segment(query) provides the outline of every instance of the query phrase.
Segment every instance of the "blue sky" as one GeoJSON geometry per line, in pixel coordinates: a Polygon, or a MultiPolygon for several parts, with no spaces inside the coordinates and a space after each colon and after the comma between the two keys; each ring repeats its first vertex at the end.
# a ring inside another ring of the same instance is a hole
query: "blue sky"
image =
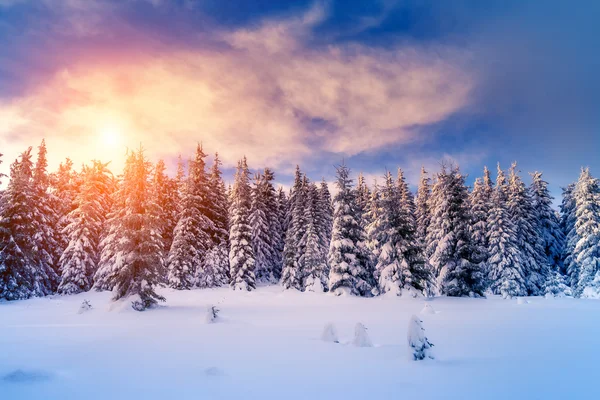
{"type": "Polygon", "coordinates": [[[326,1],[106,0],[0,0],[0,143],[4,158],[3,171],[21,150],[46,138],[54,165],[68,155],[78,163],[94,158],[112,159],[118,169],[123,147],[143,142],[151,158],[164,157],[172,162],[174,153],[191,154],[196,141],[202,141],[209,152],[219,151],[229,169],[245,153],[252,167],[273,166],[279,173],[278,181],[287,184],[296,162],[314,179],[333,179],[333,165],[344,159],[356,172],[363,170],[369,179],[402,166],[413,184],[422,164],[432,171],[442,159],[456,160],[471,179],[479,175],[483,165],[508,167],[515,159],[523,173],[541,169],[556,195],[560,187],[577,178],[580,166],[589,166],[596,176],[600,170],[600,101],[599,2],[583,0],[576,5],[563,1],[377,1],[337,0],[326,1]],[[119,149],[102,140],[107,134],[119,136],[119,149]]]}

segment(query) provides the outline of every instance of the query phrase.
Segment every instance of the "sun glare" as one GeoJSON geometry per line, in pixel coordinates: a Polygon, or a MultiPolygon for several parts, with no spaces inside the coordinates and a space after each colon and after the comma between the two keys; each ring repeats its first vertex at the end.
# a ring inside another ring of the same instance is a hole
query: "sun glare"
{"type": "Polygon", "coordinates": [[[121,133],[115,128],[104,128],[100,133],[100,138],[102,143],[105,147],[114,148],[118,146],[121,142],[121,133]]]}

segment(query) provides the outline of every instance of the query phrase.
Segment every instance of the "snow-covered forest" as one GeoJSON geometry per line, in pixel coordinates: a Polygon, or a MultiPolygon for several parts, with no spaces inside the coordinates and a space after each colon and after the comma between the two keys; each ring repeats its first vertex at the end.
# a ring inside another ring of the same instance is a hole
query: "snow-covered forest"
{"type": "Polygon", "coordinates": [[[45,142],[40,143],[35,160],[30,147],[12,163],[6,187],[0,198],[0,299],[17,300],[57,293],[67,295],[90,291],[112,291],[113,300],[131,298],[134,309],[142,311],[166,299],[155,290],[161,285],[180,290],[228,286],[237,291],[251,291],[259,285],[279,285],[288,290],[323,292],[369,297],[382,295],[478,297],[493,294],[506,298],[534,295],[600,298],[600,182],[583,168],[577,181],[564,188],[560,212],[554,211],[548,185],[540,172],[531,172],[531,185],[526,185],[516,163],[503,170],[499,165],[494,176],[487,168],[470,188],[457,165],[445,165],[438,171],[422,171],[416,195],[412,193],[401,169],[387,172],[378,182],[368,182],[359,174],[355,183],[349,166],[338,165],[333,199],[326,181],[307,177],[298,166],[290,192],[274,187],[275,172],[268,168],[252,173],[246,159],[239,160],[233,184],[228,187],[222,177],[218,155],[210,158],[199,144],[189,162],[180,157],[176,176],[168,176],[164,161],[150,162],[141,149],[128,152],[124,170],[115,176],[104,163],[93,161],[79,170],[68,159],[55,171],[48,171],[45,142]]]}

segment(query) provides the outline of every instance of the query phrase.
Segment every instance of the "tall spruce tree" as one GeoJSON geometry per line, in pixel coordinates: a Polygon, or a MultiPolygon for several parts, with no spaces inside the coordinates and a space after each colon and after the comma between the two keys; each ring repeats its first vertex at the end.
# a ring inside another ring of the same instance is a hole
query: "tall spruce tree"
{"type": "Polygon", "coordinates": [[[569,284],[572,288],[576,287],[579,280],[579,270],[573,256],[576,244],[579,239],[575,228],[576,216],[576,205],[574,197],[575,182],[563,189],[563,195],[562,202],[560,207],[561,213],[560,227],[565,237],[563,252],[561,259],[562,263],[562,271],[567,275],[569,284]]]}
{"type": "Polygon", "coordinates": [[[112,181],[112,175],[105,164],[94,160],[90,166],[84,166],[81,176],[82,180],[80,189],[74,201],[76,208],[69,213],[67,217],[69,224],[63,229],[68,241],[67,246],[60,259],[61,280],[57,291],[62,294],[74,294],[89,290],[93,283],[93,278],[98,267],[99,257],[99,247],[102,233],[107,214],[110,209],[110,200],[112,181]]]}
{"type": "Polygon", "coordinates": [[[173,241],[173,233],[178,220],[178,190],[176,180],[169,177],[166,173],[166,167],[163,160],[159,160],[155,166],[152,182],[151,193],[153,202],[158,206],[158,218],[162,221],[160,235],[162,239],[162,244],[160,253],[161,263],[161,276],[166,282],[166,271],[168,263],[168,254],[173,241]]]}
{"type": "Polygon", "coordinates": [[[278,279],[279,282],[281,280],[283,263],[284,250],[286,238],[286,217],[288,205],[287,197],[282,187],[279,187],[277,191],[277,214],[276,221],[273,221],[274,229],[278,230],[277,241],[275,244],[275,248],[277,252],[279,262],[276,270],[278,279]]]}
{"type": "Polygon", "coordinates": [[[516,162],[511,165],[509,176],[507,209],[510,217],[515,224],[515,231],[519,250],[521,253],[528,291],[528,294],[533,295],[543,294],[544,290],[544,284],[548,276],[548,271],[547,260],[545,254],[544,243],[539,233],[537,215],[533,207],[530,195],[523,182],[517,172],[516,167],[516,162]]]}
{"type": "Polygon", "coordinates": [[[560,222],[556,213],[552,208],[552,202],[553,198],[550,194],[548,188],[548,183],[542,179],[542,173],[537,171],[531,174],[532,180],[529,190],[532,201],[532,208],[536,214],[537,226],[540,237],[543,243],[544,251],[549,269],[548,277],[546,281],[545,294],[550,294],[555,296],[559,294],[563,295],[567,294],[570,295],[570,291],[566,285],[566,280],[562,272],[562,255],[565,239],[564,235],[560,227],[560,222]]]}
{"type": "Polygon", "coordinates": [[[385,179],[385,184],[378,196],[372,197],[372,203],[370,208],[371,222],[368,228],[368,233],[376,256],[375,276],[378,281],[379,294],[390,293],[400,296],[404,292],[414,296],[425,291],[431,282],[430,272],[427,267],[420,242],[417,236],[415,222],[411,215],[411,208],[405,204],[407,198],[400,198],[403,194],[400,187],[394,184],[391,173],[387,172],[385,179]]]}
{"type": "Polygon", "coordinates": [[[415,201],[415,215],[417,227],[417,236],[424,246],[431,218],[430,208],[430,204],[431,189],[430,184],[431,180],[427,172],[423,166],[421,169],[420,179],[418,187],[417,194],[415,201]]]}
{"type": "Polygon", "coordinates": [[[356,195],[356,201],[359,212],[360,218],[360,222],[363,227],[367,226],[369,222],[367,213],[371,196],[370,190],[365,180],[363,173],[362,172],[358,174],[356,189],[355,188],[356,195]]]}
{"type": "Polygon", "coordinates": [[[288,221],[283,255],[283,266],[282,270],[281,283],[285,290],[291,288],[303,291],[304,273],[299,262],[300,256],[304,253],[304,249],[302,239],[306,230],[305,209],[307,194],[307,181],[301,172],[298,165],[296,169],[294,183],[288,200],[288,204],[286,220],[288,221]]]}
{"type": "Polygon", "coordinates": [[[322,292],[326,289],[328,280],[327,269],[327,252],[326,248],[323,215],[320,206],[320,194],[316,184],[309,184],[307,189],[304,220],[306,221],[307,227],[301,240],[303,244],[304,252],[300,257],[298,262],[303,273],[303,289],[309,291],[322,292]]]}
{"type": "Polygon", "coordinates": [[[581,297],[600,298],[600,181],[590,175],[589,168],[584,168],[581,173],[573,194],[575,202],[575,228],[578,239],[573,252],[573,258],[579,272],[577,284],[575,288],[575,295],[581,297]]]}
{"type": "Polygon", "coordinates": [[[488,261],[489,256],[488,247],[488,229],[487,220],[491,209],[493,192],[493,185],[490,176],[490,172],[486,166],[484,169],[484,175],[482,179],[476,178],[473,189],[470,195],[471,219],[471,234],[473,241],[475,261],[481,265],[486,287],[488,286],[487,278],[489,274],[488,261]]]}
{"type": "Polygon", "coordinates": [[[252,246],[252,229],[250,225],[251,201],[251,188],[249,182],[250,174],[245,156],[238,164],[233,188],[231,197],[232,201],[230,212],[230,251],[229,255],[231,280],[229,285],[235,290],[244,290],[249,291],[256,288],[254,270],[255,265],[254,252],[252,246]]]}
{"type": "Polygon", "coordinates": [[[465,179],[457,167],[453,166],[449,169],[444,166],[438,175],[435,183],[432,188],[431,219],[427,240],[429,248],[428,252],[431,256],[429,261],[437,275],[438,290],[441,294],[451,296],[475,296],[482,295],[484,289],[481,269],[474,259],[474,249],[469,228],[470,220],[470,214],[467,188],[464,183],[465,179]]]}
{"type": "Polygon", "coordinates": [[[38,149],[37,159],[33,171],[32,183],[34,200],[32,203],[32,210],[34,229],[34,239],[36,246],[38,260],[43,264],[42,269],[52,268],[55,272],[50,275],[52,292],[58,287],[59,279],[59,261],[62,251],[60,244],[65,241],[61,238],[63,233],[57,231],[59,216],[56,209],[57,201],[53,193],[50,192],[50,177],[47,171],[47,151],[45,141],[43,139],[38,149]]]}
{"type": "Polygon", "coordinates": [[[179,218],[174,230],[173,239],[168,258],[168,283],[170,287],[177,289],[189,289],[198,283],[202,287],[210,271],[205,270],[203,264],[205,255],[212,246],[212,241],[210,233],[214,228],[212,221],[208,217],[208,182],[204,160],[206,155],[199,143],[196,150],[195,158],[189,162],[188,173],[179,218]]]}
{"type": "Polygon", "coordinates": [[[30,147],[10,167],[10,180],[6,189],[2,196],[0,212],[0,299],[13,300],[24,299],[34,296],[44,296],[52,293],[54,285],[58,278],[55,272],[48,263],[45,254],[40,255],[39,243],[36,237],[39,227],[39,215],[35,213],[39,210],[34,203],[39,201],[38,187],[33,184],[33,166],[30,147]]]}
{"type": "Polygon", "coordinates": [[[356,202],[356,196],[352,186],[352,181],[349,168],[344,164],[336,168],[337,186],[338,192],[334,198],[334,210],[332,236],[328,257],[330,269],[329,280],[329,290],[337,295],[344,294],[349,294],[361,296],[370,296],[374,287],[374,279],[371,273],[370,259],[369,252],[366,246],[366,233],[360,223],[361,211],[356,202]]]}
{"type": "Polygon", "coordinates": [[[114,227],[113,231],[118,232],[119,240],[110,244],[116,247],[112,250],[116,255],[114,265],[108,266],[106,270],[100,269],[96,274],[97,282],[100,286],[113,288],[113,300],[132,298],[132,307],[138,311],[142,311],[154,306],[159,301],[165,301],[164,297],[156,293],[154,288],[160,281],[160,250],[163,243],[160,235],[161,227],[161,222],[158,217],[157,207],[151,195],[151,165],[144,156],[141,146],[139,150],[130,153],[127,158],[122,180],[116,194],[117,202],[121,205],[110,218],[107,222],[114,227]]]}
{"type": "Polygon", "coordinates": [[[210,202],[208,216],[212,223],[214,229],[211,233],[213,244],[204,258],[204,268],[209,273],[205,274],[207,279],[203,282],[199,282],[199,286],[206,287],[220,286],[229,284],[229,236],[228,213],[228,201],[225,186],[220,169],[221,162],[216,152],[211,170],[209,181],[209,194],[208,198],[210,202]]]}
{"type": "Polygon", "coordinates": [[[496,187],[492,196],[492,203],[487,222],[488,230],[488,250],[489,282],[491,291],[506,298],[527,295],[526,274],[520,252],[515,225],[509,214],[508,207],[508,191],[505,175],[498,164],[498,174],[496,182],[496,187]]]}
{"type": "Polygon", "coordinates": [[[277,270],[280,263],[280,258],[276,248],[279,239],[277,236],[279,232],[276,225],[277,217],[277,202],[275,190],[272,182],[274,178],[274,174],[270,169],[266,168],[262,174],[255,174],[255,182],[252,193],[251,221],[252,231],[252,242],[255,258],[255,275],[257,282],[268,283],[276,283],[278,274],[277,270]]]}

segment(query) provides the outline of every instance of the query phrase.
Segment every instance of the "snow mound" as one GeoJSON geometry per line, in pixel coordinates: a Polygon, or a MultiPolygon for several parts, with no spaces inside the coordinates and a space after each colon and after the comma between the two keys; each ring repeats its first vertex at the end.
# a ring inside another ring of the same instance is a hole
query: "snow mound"
{"type": "Polygon", "coordinates": [[[50,380],[54,377],[52,374],[46,371],[40,370],[25,370],[17,369],[7,374],[2,377],[2,381],[12,383],[31,383],[42,382],[50,380]]]}
{"type": "Polygon", "coordinates": [[[91,310],[93,308],[89,300],[84,300],[81,304],[78,311],[78,314],[82,314],[86,312],[91,310]]]}
{"type": "Polygon", "coordinates": [[[215,367],[210,367],[204,370],[204,374],[207,376],[224,376],[225,374],[225,372],[219,368],[215,367]]]}
{"type": "Polygon", "coordinates": [[[430,304],[426,304],[424,308],[421,310],[420,314],[434,314],[436,313],[432,306],[430,304]]]}
{"type": "Polygon", "coordinates": [[[410,356],[413,361],[422,360],[426,358],[434,359],[433,355],[431,351],[432,343],[431,344],[425,335],[425,330],[422,325],[422,321],[415,315],[413,315],[409,322],[407,338],[408,340],[408,345],[410,349],[410,356]]]}
{"type": "Polygon", "coordinates": [[[517,299],[517,303],[518,305],[527,304],[530,302],[525,299],[525,298],[520,297],[517,299]]]}
{"type": "Polygon", "coordinates": [[[323,332],[321,336],[321,340],[328,342],[335,343],[339,343],[339,339],[335,327],[332,323],[329,323],[325,325],[323,332]]]}
{"type": "Polygon", "coordinates": [[[218,314],[220,311],[216,306],[208,306],[207,308],[206,321],[208,323],[213,323],[218,322],[219,319],[218,314]]]}
{"type": "Polygon", "coordinates": [[[352,344],[357,347],[372,347],[373,345],[369,337],[367,332],[367,328],[361,323],[357,323],[355,327],[355,335],[352,344]]]}

